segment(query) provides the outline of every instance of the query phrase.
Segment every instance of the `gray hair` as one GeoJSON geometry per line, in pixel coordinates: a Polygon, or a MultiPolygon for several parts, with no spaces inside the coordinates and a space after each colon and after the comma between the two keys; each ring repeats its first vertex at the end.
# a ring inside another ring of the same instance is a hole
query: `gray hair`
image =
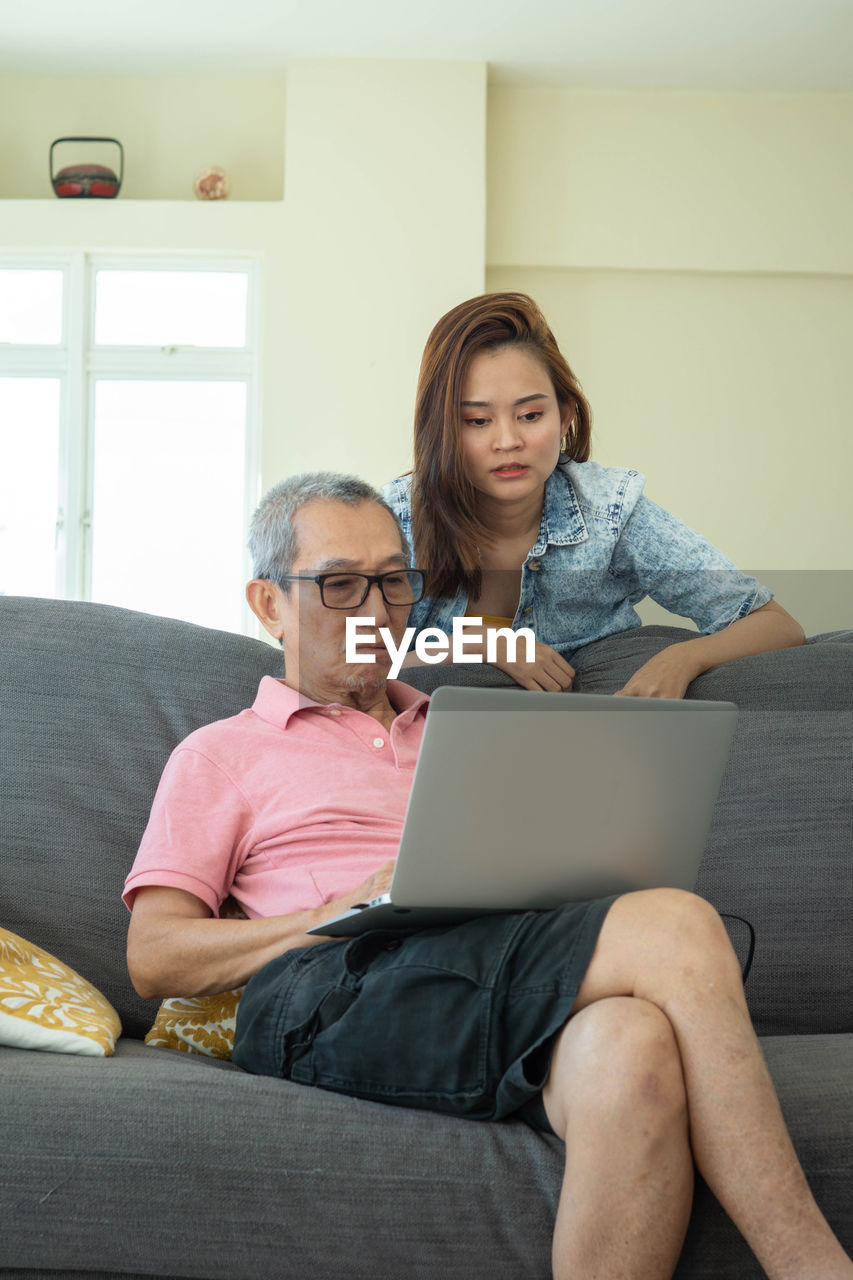
{"type": "Polygon", "coordinates": [[[403,554],[411,561],[411,550],[397,515],[375,488],[357,477],[331,472],[305,472],[283,479],[265,494],[251,518],[249,533],[249,549],[252,556],[254,577],[277,582],[286,590],[290,584],[281,582],[282,576],[290,573],[298,551],[293,521],[299,510],[310,502],[319,500],[344,503],[353,506],[368,502],[378,505],[390,514],[399,532],[403,554]]]}

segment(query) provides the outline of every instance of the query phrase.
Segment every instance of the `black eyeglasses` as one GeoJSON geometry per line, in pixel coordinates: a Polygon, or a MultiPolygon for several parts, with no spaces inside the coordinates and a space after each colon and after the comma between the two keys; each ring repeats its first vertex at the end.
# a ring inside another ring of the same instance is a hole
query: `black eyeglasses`
{"type": "Polygon", "coordinates": [[[424,592],[425,572],[418,569],[405,569],[370,575],[359,573],[330,572],[313,575],[281,575],[276,581],[302,581],[313,582],[319,585],[322,605],[332,609],[352,609],[360,607],[366,599],[372,584],[377,583],[384,600],[388,605],[411,605],[420,600],[424,592]]]}

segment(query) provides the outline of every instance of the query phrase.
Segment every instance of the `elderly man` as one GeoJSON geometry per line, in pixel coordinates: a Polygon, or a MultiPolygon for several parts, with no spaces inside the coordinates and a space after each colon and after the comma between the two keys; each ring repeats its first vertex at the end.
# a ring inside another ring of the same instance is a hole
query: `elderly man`
{"type": "Polygon", "coordinates": [[[746,1007],[737,961],[716,911],[700,898],[673,890],[648,891],[541,912],[512,912],[407,935],[371,932],[352,942],[319,939],[305,930],[388,888],[428,700],[405,684],[387,680],[391,660],[384,644],[373,647],[374,661],[345,661],[345,623],[349,616],[371,616],[399,642],[422,586],[395,516],[369,485],[325,473],[286,480],[265,496],[252,522],[255,574],[246,591],[252,610],[285,650],[285,679],[264,678],[252,709],[196,732],[177,748],[167,765],[124,897],[132,909],[127,961],[134,984],[144,997],[210,993],[247,984],[238,1019],[234,1059],[245,1068],[385,1102],[496,1120],[515,1113],[564,1140],[567,1158],[552,1246],[555,1277],[671,1277],[691,1208],[694,1162],[771,1277],[852,1280],[853,1268],[811,1196],[791,1145],[746,1007]],[[244,908],[246,920],[218,919],[220,904],[231,893],[244,908]]]}

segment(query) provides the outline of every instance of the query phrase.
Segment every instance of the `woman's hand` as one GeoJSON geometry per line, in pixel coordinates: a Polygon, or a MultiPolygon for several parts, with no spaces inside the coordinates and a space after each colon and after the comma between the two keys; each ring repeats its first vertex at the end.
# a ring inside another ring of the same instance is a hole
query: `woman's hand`
{"type": "MultiPolygon", "coordinates": [[[[533,690],[569,692],[572,688],[575,671],[558,652],[545,643],[536,642],[533,662],[518,660],[510,662],[507,658],[507,645],[503,637],[498,637],[494,665],[507,673],[522,687],[533,690]]],[[[525,651],[526,646],[519,644],[516,649],[517,655],[525,651]]]]}
{"type": "Polygon", "coordinates": [[[657,653],[634,673],[623,688],[613,696],[682,699],[690,682],[698,675],[693,657],[689,652],[690,642],[674,644],[657,653]]]}
{"type": "MultiPolygon", "coordinates": [[[[487,657],[489,632],[494,632],[495,628],[483,627],[481,631],[470,628],[465,634],[465,647],[468,654],[480,653],[482,661],[488,661],[511,676],[520,686],[530,690],[568,692],[572,688],[575,671],[558,652],[545,643],[535,642],[534,657],[531,662],[521,659],[510,661],[508,657],[508,644],[504,636],[495,636],[495,657],[487,657]]],[[[426,665],[411,649],[402,663],[403,668],[426,665]]],[[[527,652],[527,645],[523,641],[517,641],[515,649],[516,656],[527,652]]],[[[449,652],[443,661],[449,661],[449,652]]]]}
{"type": "Polygon", "coordinates": [[[719,632],[674,644],[662,650],[636,671],[617,696],[633,696],[682,698],[690,682],[712,667],[743,657],[764,652],[803,644],[805,639],[803,628],[774,599],[719,632]]]}

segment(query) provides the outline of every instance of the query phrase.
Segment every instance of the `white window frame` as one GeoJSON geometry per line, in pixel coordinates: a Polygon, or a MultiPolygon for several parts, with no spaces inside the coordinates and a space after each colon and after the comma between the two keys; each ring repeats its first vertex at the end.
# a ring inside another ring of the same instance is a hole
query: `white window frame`
{"type": "MultiPolygon", "coordinates": [[[[242,523],[245,532],[260,495],[260,271],[257,257],[182,253],[165,254],[18,252],[0,251],[0,267],[63,271],[63,332],[60,344],[0,344],[0,376],[55,377],[60,381],[59,468],[56,532],[57,566],[56,597],[80,600],[91,600],[95,384],[101,378],[141,381],[245,381],[247,389],[242,523]],[[248,275],[246,343],[244,347],[142,346],[94,344],[95,274],[102,269],[137,271],[236,272],[248,275]]],[[[255,619],[244,600],[241,613],[243,633],[257,635],[255,619]]],[[[244,578],[252,574],[248,550],[243,546],[244,578]]]]}

